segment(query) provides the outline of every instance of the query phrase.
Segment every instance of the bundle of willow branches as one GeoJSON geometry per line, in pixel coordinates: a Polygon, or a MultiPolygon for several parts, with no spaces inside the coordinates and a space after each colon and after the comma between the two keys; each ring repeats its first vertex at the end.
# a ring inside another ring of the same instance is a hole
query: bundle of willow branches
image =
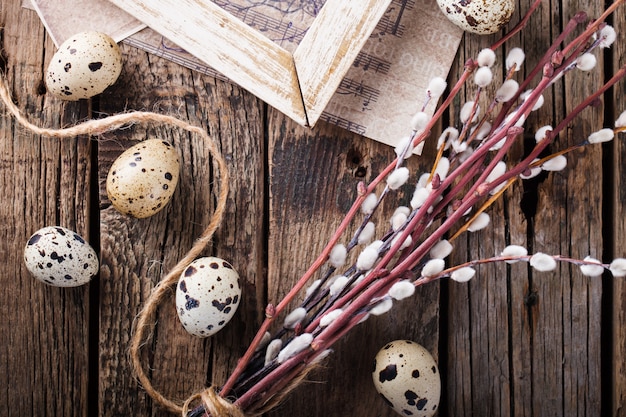
{"type": "Polygon", "coordinates": [[[533,177],[544,171],[562,170],[568,165],[566,155],[574,149],[612,140],[620,132],[626,131],[626,111],[612,125],[587,134],[578,145],[544,156],[545,150],[558,147],[559,134],[626,74],[626,67],[620,68],[615,75],[553,126],[545,126],[536,131],[534,147],[521,159],[514,160],[509,151],[515,142],[521,140],[526,120],[544,104],[543,94],[571,71],[593,71],[597,60],[595,54],[614,43],[617,33],[605,21],[625,0],[619,0],[610,5],[600,17],[590,22],[584,12],[575,15],[523,81],[515,79],[526,58],[520,48],[511,48],[504,63],[506,77],[484,110],[479,106],[494,80],[492,66],[496,64],[494,52],[525,26],[530,16],[541,2],[536,0],[520,23],[497,43],[466,62],[464,72],[452,86],[442,79],[433,79],[427,90],[424,109],[430,100],[442,100],[433,117],[420,110],[413,118],[410,137],[396,149],[397,157],[369,184],[359,183],[354,203],[320,255],[282,301],[266,307],[266,318],[247,351],[223,386],[212,388],[200,404],[187,413],[191,417],[207,413],[259,415],[274,405],[311,369],[330,352],[332,346],[353,328],[373,315],[382,315],[392,307],[394,302],[411,296],[416,287],[444,278],[465,282],[474,277],[476,264],[495,262],[527,262],[536,270],[547,271],[555,269],[558,261],[579,265],[584,276],[600,276],[608,269],[614,276],[626,276],[626,260],[619,258],[607,264],[593,258],[575,259],[541,253],[529,254],[524,247],[513,245],[503,248],[500,255],[487,259],[472,260],[460,265],[447,265],[445,258],[452,252],[457,235],[485,228],[490,223],[486,209],[514,182],[533,177]],[[429,172],[414,173],[404,166],[404,160],[417,154],[463,86],[468,82],[475,91],[475,98],[463,105],[454,124],[444,129],[436,141],[437,153],[429,172]],[[398,206],[386,225],[376,225],[370,220],[382,202],[408,182],[415,182],[414,193],[409,206],[398,206]],[[215,402],[233,398],[231,412],[215,408],[215,402]]]}

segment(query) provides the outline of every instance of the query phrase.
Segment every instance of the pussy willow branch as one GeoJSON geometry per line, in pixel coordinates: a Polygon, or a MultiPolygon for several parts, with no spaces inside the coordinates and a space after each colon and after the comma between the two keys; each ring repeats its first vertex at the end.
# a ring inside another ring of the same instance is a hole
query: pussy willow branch
{"type": "MultiPolygon", "coordinates": [[[[495,181],[487,183],[486,179],[497,163],[503,159],[509,148],[522,131],[514,125],[521,119],[528,117],[540,96],[561,73],[567,69],[610,13],[626,0],[618,0],[612,4],[600,18],[588,25],[584,32],[558,52],[558,47],[582,20],[583,14],[579,14],[569,21],[562,34],[558,37],[518,89],[513,99],[503,105],[488,137],[469,158],[458,164],[446,178],[434,188],[421,207],[413,212],[402,229],[384,237],[389,243],[393,237],[400,237],[391,246],[387,245],[373,269],[363,280],[338,296],[330,298],[304,328],[296,328],[295,333],[314,333],[314,340],[310,347],[281,363],[262,368],[256,379],[250,379],[249,386],[244,392],[235,391],[239,396],[235,403],[245,410],[257,410],[262,408],[264,402],[282,389],[278,381],[291,378],[300,373],[305,366],[361,321],[374,301],[382,298],[396,280],[405,279],[406,273],[419,265],[432,247],[479,202],[493,189],[526,171],[559,132],[619,79],[625,76],[626,66],[620,69],[603,87],[587,98],[571,112],[520,162],[507,171],[495,181]],[[520,95],[541,70],[543,77],[522,104],[516,110],[516,116],[503,125],[503,121],[520,95]],[[418,245],[416,239],[425,232],[429,224],[450,205],[455,209],[418,245]],[[343,308],[343,313],[325,328],[319,329],[320,318],[326,311],[343,308]],[[410,236],[415,238],[408,250],[400,251],[401,243],[410,236]],[[504,145],[493,155],[489,149],[504,139],[504,145]],[[396,253],[402,254],[394,261],[396,253]],[[427,212],[433,206],[432,214],[427,212]]],[[[276,317],[297,297],[315,273],[325,265],[332,250],[356,217],[366,196],[374,192],[390,173],[401,166],[404,158],[402,154],[396,158],[368,185],[359,187],[357,198],[336,231],[315,261],[277,306],[268,305],[265,319],[253,341],[222,388],[220,396],[230,395],[253,359],[258,360],[261,343],[276,317]]],[[[463,72],[433,116],[421,132],[413,132],[412,145],[417,146],[429,136],[432,129],[477,67],[476,61],[468,60],[463,72]]],[[[541,2],[537,0],[513,33],[522,29],[533,12],[541,2]]],[[[415,285],[421,285],[435,278],[422,277],[415,281],[415,285]]],[[[385,187],[376,207],[389,190],[385,187]]],[[[360,272],[350,268],[354,280],[360,272]]],[[[330,268],[323,279],[328,279],[334,269],[330,268]]],[[[355,246],[354,237],[349,245],[350,249],[355,246]]],[[[502,46],[500,41],[492,49],[502,46]]],[[[319,301],[314,301],[307,311],[319,301]]]]}

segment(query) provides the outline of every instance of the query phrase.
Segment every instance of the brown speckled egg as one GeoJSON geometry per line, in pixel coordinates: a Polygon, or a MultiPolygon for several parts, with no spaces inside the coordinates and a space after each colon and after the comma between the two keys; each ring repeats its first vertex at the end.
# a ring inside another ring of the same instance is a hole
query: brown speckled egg
{"type": "Polygon", "coordinates": [[[175,148],[168,142],[157,139],[150,139],[139,143],[126,150],[114,161],[107,176],[106,189],[109,198],[113,206],[122,213],[131,215],[137,218],[146,218],[162,210],[170,200],[175,190],[179,177],[180,165],[178,155],[175,148]]]}
{"type": "Polygon", "coordinates": [[[439,405],[441,390],[441,381],[437,365],[430,353],[422,346],[414,342],[406,340],[398,340],[389,343],[378,352],[375,359],[373,375],[374,386],[386,403],[402,416],[429,417],[434,415],[439,405]]]}
{"type": "Polygon", "coordinates": [[[201,337],[208,337],[218,332],[229,322],[237,310],[241,296],[241,287],[238,273],[233,268],[227,261],[214,257],[204,257],[194,261],[181,273],[176,291],[176,305],[179,318],[185,330],[191,334],[201,337]]]}
{"type": "Polygon", "coordinates": [[[89,98],[101,93],[118,79],[122,66],[122,57],[120,49],[115,41],[104,33],[91,31],[78,33],[65,41],[53,56],[48,66],[45,81],[47,90],[61,99],[74,101],[85,98],[89,98]]]}
{"type": "Polygon", "coordinates": [[[495,33],[503,28],[509,21],[515,8],[515,2],[512,0],[437,0],[438,5],[447,17],[451,21],[465,31],[482,35],[495,33]]]}
{"type": "Polygon", "coordinates": [[[86,284],[97,274],[99,267],[98,258],[93,248],[78,234],[66,228],[58,226],[51,226],[40,229],[29,238],[24,251],[24,262],[30,273],[37,279],[49,285],[60,287],[74,287],[86,284]]]}

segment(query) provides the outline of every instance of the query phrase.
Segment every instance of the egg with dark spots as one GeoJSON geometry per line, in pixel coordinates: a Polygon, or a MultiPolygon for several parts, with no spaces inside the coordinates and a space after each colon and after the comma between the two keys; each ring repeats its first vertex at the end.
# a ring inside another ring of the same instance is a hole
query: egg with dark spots
{"type": "Polygon", "coordinates": [[[48,91],[61,99],[73,101],[92,97],[101,93],[108,87],[116,82],[121,72],[122,66],[122,56],[120,48],[112,38],[103,33],[92,31],[78,33],[61,44],[49,63],[46,74],[45,83],[48,91]]]}
{"type": "Polygon", "coordinates": [[[515,9],[515,2],[512,0],[437,0],[438,5],[447,18],[465,31],[482,35],[491,34],[500,31],[509,21],[515,9]]]}
{"type": "Polygon", "coordinates": [[[176,290],[176,307],[179,318],[186,331],[199,337],[208,337],[218,332],[229,322],[234,315],[239,305],[241,297],[241,288],[239,276],[231,264],[224,260],[216,257],[204,257],[196,260],[186,267],[179,279],[176,290]]]}
{"type": "Polygon", "coordinates": [[[422,346],[414,342],[406,340],[397,340],[386,345],[379,351],[375,358],[372,377],[376,389],[385,403],[392,407],[394,411],[403,416],[430,417],[434,415],[438,409],[441,392],[441,381],[436,362],[430,353],[422,346]]]}
{"type": "Polygon", "coordinates": [[[27,270],[37,279],[51,286],[64,287],[74,287],[86,284],[96,275],[99,269],[99,262],[95,250],[77,233],[66,228],[58,226],[48,226],[37,231],[28,239],[24,252],[24,260],[27,270]]]}
{"type": "Polygon", "coordinates": [[[155,214],[163,209],[170,201],[175,191],[178,182],[180,171],[180,164],[177,151],[170,143],[157,139],[150,139],[139,143],[126,150],[114,161],[107,175],[106,188],[107,194],[114,208],[120,212],[138,218],[146,218],[155,214]]]}

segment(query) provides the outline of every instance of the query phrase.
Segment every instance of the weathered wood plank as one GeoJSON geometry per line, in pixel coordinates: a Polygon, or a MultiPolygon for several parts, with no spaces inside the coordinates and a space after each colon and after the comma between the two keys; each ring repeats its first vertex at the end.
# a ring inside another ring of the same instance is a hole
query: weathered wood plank
{"type": "MultiPolygon", "coordinates": [[[[450,415],[511,415],[522,416],[538,413],[544,415],[597,415],[600,408],[600,355],[601,281],[582,277],[578,269],[564,266],[554,273],[530,272],[524,264],[507,267],[481,267],[476,278],[465,289],[451,283],[449,288],[448,353],[448,387],[450,415]]],[[[602,158],[598,147],[572,156],[570,165],[563,173],[555,173],[540,181],[518,184],[506,193],[506,205],[499,204],[491,209],[492,228],[467,239],[456,256],[455,261],[495,255],[510,243],[527,246],[531,250],[557,254],[570,253],[576,257],[602,257],[601,219],[601,189],[584,185],[589,177],[597,178],[602,158]],[[537,200],[532,195],[538,191],[537,200]]],[[[527,65],[535,65],[541,52],[563,23],[559,15],[565,20],[579,10],[586,10],[592,17],[599,10],[597,5],[587,2],[568,2],[561,11],[560,4],[545,3],[531,20],[529,27],[543,30],[527,30],[510,42],[508,48],[521,45],[526,53],[527,65]]],[[[598,83],[598,75],[575,74],[576,80],[557,85],[552,93],[546,94],[546,105],[527,122],[527,136],[531,141],[537,127],[547,124],[555,124],[598,83]]],[[[552,149],[557,150],[582,140],[576,133],[601,125],[602,108],[589,111],[568,130],[552,149]]],[[[489,44],[489,40],[467,36],[458,58],[459,65],[489,44]]],[[[527,8],[530,2],[519,2],[517,16],[527,8]]],[[[519,156],[524,151],[521,145],[512,151],[519,156]]]]}
{"type": "MultiPolygon", "coordinates": [[[[150,372],[155,387],[169,398],[181,401],[207,384],[224,382],[224,375],[230,371],[246,345],[240,341],[250,339],[263,309],[264,284],[262,280],[263,254],[262,228],[263,192],[262,174],[264,149],[262,139],[263,115],[260,102],[238,88],[192,72],[162,59],[153,57],[130,47],[124,47],[124,70],[118,83],[100,98],[100,112],[115,113],[127,108],[151,110],[173,115],[205,128],[218,143],[232,170],[231,191],[226,219],[206,252],[230,260],[242,277],[244,292],[240,310],[227,328],[213,338],[201,340],[185,333],[177,319],[173,297],[160,310],[154,336],[144,350],[145,366],[150,372]]],[[[101,307],[100,415],[170,415],[151,401],[133,377],[127,355],[131,328],[135,318],[153,286],[186,252],[207,224],[212,211],[217,190],[214,185],[217,173],[206,146],[201,139],[167,126],[138,127],[106,136],[99,146],[99,174],[102,189],[112,159],[131,144],[126,141],[157,137],[172,141],[178,150],[182,165],[180,182],[170,205],[155,216],[143,221],[123,216],[109,206],[105,191],[101,191],[102,254],[101,307]]]]}
{"type": "MultiPolygon", "coordinates": [[[[275,303],[282,298],[320,252],[350,207],[355,197],[357,182],[372,180],[395,156],[391,148],[359,137],[322,122],[311,131],[304,130],[273,110],[269,117],[270,201],[268,271],[268,287],[269,301],[275,303]]],[[[411,339],[425,346],[437,357],[438,343],[438,309],[439,285],[433,284],[419,289],[418,294],[397,304],[389,314],[369,320],[355,329],[343,340],[338,343],[324,369],[310,378],[318,383],[308,383],[291,393],[286,402],[270,415],[276,416],[365,415],[391,416],[395,414],[377,394],[371,381],[372,362],[379,349],[392,340],[411,339]]],[[[389,217],[398,205],[407,204],[412,195],[412,186],[408,185],[396,196],[391,194],[375,219],[379,232],[387,227],[389,217]]],[[[415,176],[422,160],[415,157],[408,162],[415,176]]]]}
{"type": "MultiPolygon", "coordinates": [[[[611,313],[611,335],[612,345],[610,350],[612,354],[611,365],[612,374],[609,379],[611,381],[612,393],[611,416],[620,417],[626,416],[626,325],[626,282],[622,277],[611,281],[612,294],[611,313]]],[[[626,147],[624,140],[625,133],[620,133],[616,140],[608,147],[612,153],[613,173],[612,203],[613,211],[612,221],[613,227],[613,241],[609,246],[614,257],[626,257],[626,210],[624,204],[626,204],[626,170],[624,170],[625,163],[626,147]]],[[[626,82],[622,81],[613,90],[612,114],[617,118],[621,112],[626,111],[626,82]]],[[[626,65],[626,45],[622,42],[618,42],[612,46],[613,71],[626,65]]],[[[624,39],[623,34],[626,27],[626,13],[623,5],[621,11],[615,14],[613,22],[614,27],[622,34],[620,39],[624,39]]],[[[612,126],[612,120],[605,120],[605,126],[612,126]]]]}
{"type": "MultiPolygon", "coordinates": [[[[18,125],[3,109],[0,116],[0,224],[0,249],[4,267],[2,278],[4,289],[0,294],[0,330],[3,335],[0,347],[0,397],[4,416],[17,416],[29,414],[87,416],[89,411],[90,307],[90,285],[68,289],[47,286],[31,277],[23,263],[23,249],[30,235],[44,226],[59,225],[75,230],[90,241],[90,209],[91,147],[87,138],[73,138],[63,141],[33,135],[18,125]]],[[[43,72],[55,49],[35,13],[21,8],[18,1],[3,3],[0,9],[0,63],[16,103],[31,120],[40,125],[52,127],[74,123],[85,115],[86,108],[77,103],[66,104],[44,95],[43,72]]]]}
{"type": "Polygon", "coordinates": [[[156,2],[133,0],[111,0],[118,6],[161,34],[279,110],[288,115],[301,124],[306,124],[306,110],[303,106],[297,74],[292,55],[259,32],[231,15],[213,2],[185,1],[156,2]]]}

